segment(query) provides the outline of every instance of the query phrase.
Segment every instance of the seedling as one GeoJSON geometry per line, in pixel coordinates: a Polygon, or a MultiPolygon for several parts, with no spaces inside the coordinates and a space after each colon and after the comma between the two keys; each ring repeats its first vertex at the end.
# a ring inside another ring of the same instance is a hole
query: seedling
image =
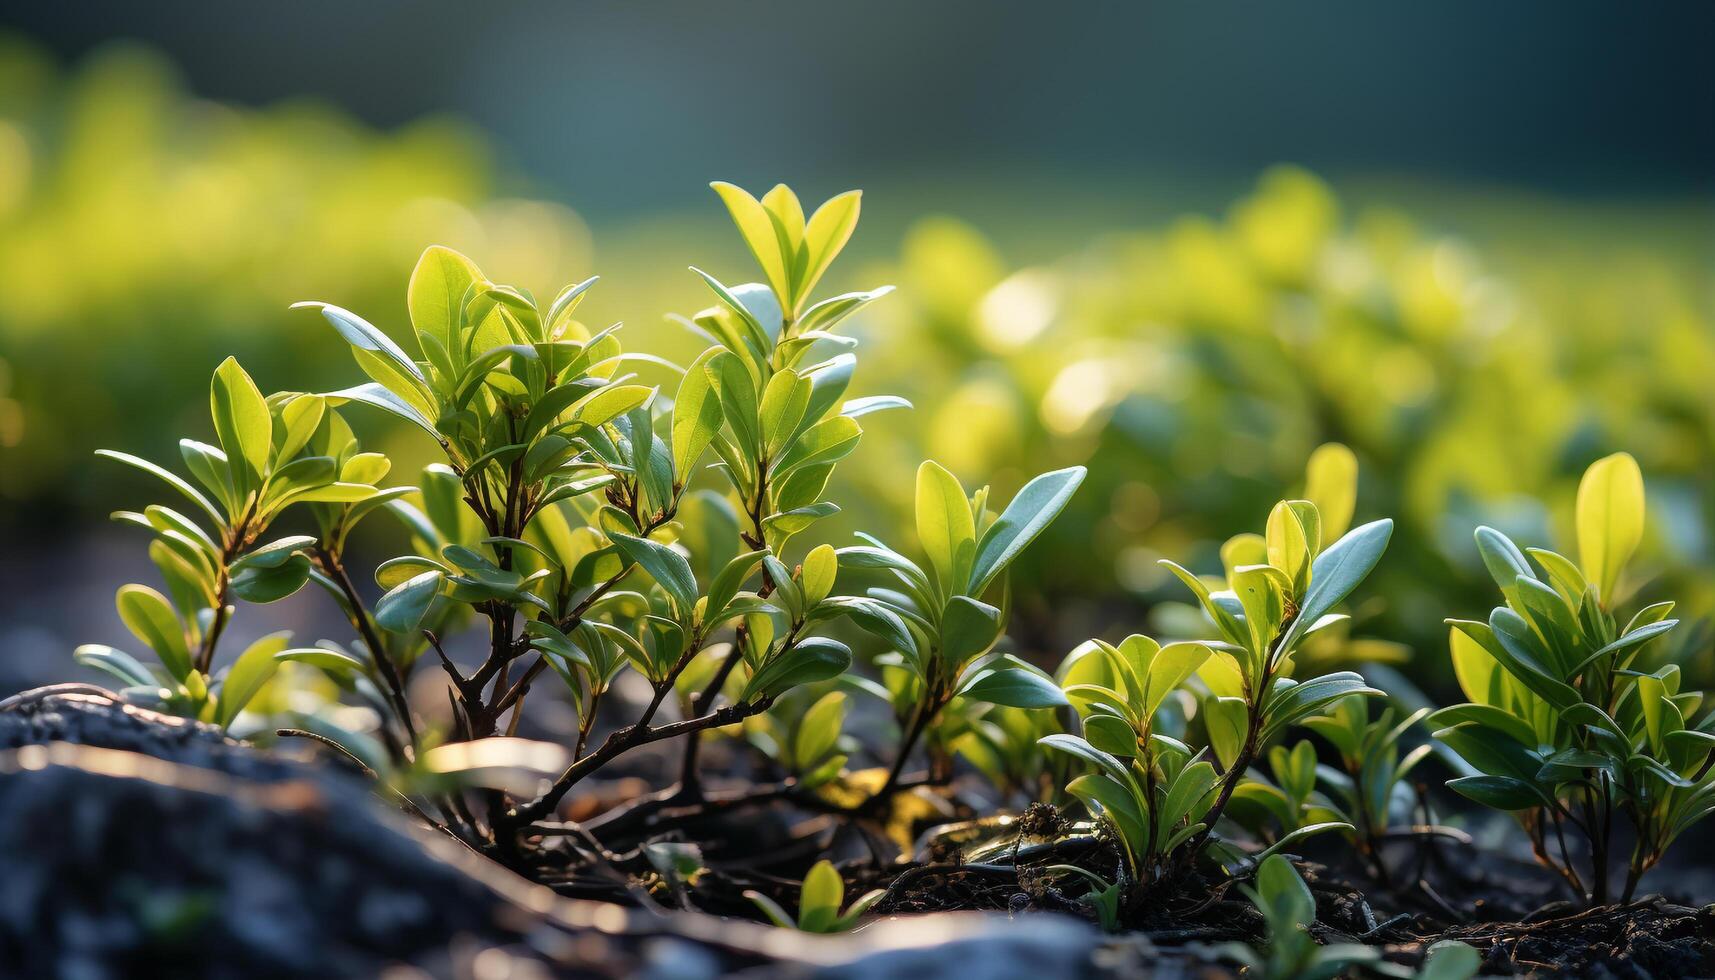
{"type": "Polygon", "coordinates": [[[1301,980],[1323,980],[1352,972],[1421,980],[1467,980],[1481,968],[1481,956],[1469,945],[1454,941],[1439,941],[1430,947],[1420,968],[1415,970],[1382,961],[1378,948],[1354,943],[1318,944],[1308,931],[1316,920],[1315,897],[1287,857],[1276,854],[1260,862],[1253,884],[1240,886],[1264,917],[1268,939],[1260,950],[1239,942],[1221,946],[1222,956],[1241,965],[1248,976],[1301,980]]]}
{"type": "Polygon", "coordinates": [[[1312,500],[1280,501],[1270,513],[1265,535],[1243,534],[1230,539],[1221,551],[1226,570],[1225,588],[1215,588],[1182,566],[1163,561],[1195,594],[1219,636],[1195,671],[1206,691],[1201,704],[1203,726],[1219,767],[1220,789],[1206,819],[1205,838],[1260,751],[1291,726],[1345,696],[1378,694],[1354,671],[1339,671],[1298,681],[1291,678],[1294,655],[1306,637],[1346,618],[1333,610],[1353,592],[1379,561],[1391,534],[1392,520],[1373,521],[1343,534],[1355,488],[1355,470],[1351,479],[1320,489],[1332,518],[1324,520],[1322,507],[1312,500]],[[1325,538],[1338,538],[1324,548],[1325,538]]]}
{"type": "MultiPolygon", "coordinates": [[[[1009,565],[1060,513],[1085,476],[1082,466],[1045,473],[1028,482],[997,517],[987,509],[987,487],[968,496],[953,474],[930,460],[918,469],[915,500],[918,537],[927,559],[927,569],[868,534],[867,544],[839,549],[841,566],[888,572],[899,588],[870,588],[867,595],[834,600],[853,621],[881,639],[888,648],[882,659],[889,697],[905,734],[878,798],[896,787],[913,747],[943,721],[943,712],[956,702],[996,704],[1028,709],[1057,707],[1067,703],[1058,686],[1044,674],[1011,655],[993,652],[1007,625],[1005,574],[1009,565]],[[984,600],[999,591],[999,606],[984,600]]],[[[969,719],[956,719],[946,736],[955,737],[969,719]]]]}
{"type": "Polygon", "coordinates": [[[1454,671],[1469,702],[1434,712],[1435,734],[1472,768],[1448,785],[1479,803],[1514,812],[1529,835],[1538,861],[1557,872],[1580,898],[1597,904],[1608,901],[1615,815],[1624,813],[1636,832],[1620,899],[1629,901],[1642,874],[1657,863],[1677,836],[1714,810],[1715,715],[1700,713],[1703,692],[1682,690],[1680,666],[1672,662],[1651,666],[1644,656],[1653,642],[1675,626],[1672,602],[1656,602],[1624,617],[1619,610],[1627,564],[1644,535],[1645,497],[1641,473],[1631,456],[1621,453],[1598,460],[1583,475],[1576,501],[1578,563],[1546,549],[1520,549],[1502,533],[1484,526],[1476,531],[1477,548],[1505,598],[1486,621],[1449,620],[1454,671]],[[1568,828],[1587,843],[1587,864],[1566,843],[1568,828]]]}
{"type": "Polygon", "coordinates": [[[820,860],[810,869],[801,886],[798,913],[794,919],[777,902],[754,890],[746,890],[745,895],[776,925],[813,933],[829,933],[846,931],[886,893],[882,890],[874,890],[863,895],[842,910],[845,892],[844,881],[830,861],[820,860]]]}
{"type": "Polygon", "coordinates": [[[1379,881],[1388,881],[1387,869],[1381,858],[1381,843],[1399,814],[1409,812],[1417,798],[1406,778],[1432,751],[1432,745],[1419,745],[1400,757],[1399,740],[1431,711],[1427,707],[1399,719],[1393,706],[1386,707],[1372,720],[1367,699],[1356,696],[1337,701],[1325,715],[1306,719],[1303,725],[1322,736],[1338,751],[1341,770],[1321,768],[1319,778],[1335,802],[1330,808],[1335,817],[1353,826],[1351,837],[1359,852],[1379,881]]]}

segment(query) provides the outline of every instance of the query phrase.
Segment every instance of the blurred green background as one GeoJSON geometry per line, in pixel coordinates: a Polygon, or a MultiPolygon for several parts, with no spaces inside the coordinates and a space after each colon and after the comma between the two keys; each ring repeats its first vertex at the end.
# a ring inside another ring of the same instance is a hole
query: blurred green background
{"type": "MultiPolygon", "coordinates": [[[[0,690],[67,676],[75,642],[120,640],[110,588],[149,575],[137,543],[104,519],[155,490],[91,458],[100,445],[173,460],[179,435],[207,436],[206,379],[222,355],[235,352],[265,388],[328,389],[357,379],[340,343],[291,301],[325,299],[399,328],[407,272],[424,243],[454,245],[498,278],[543,292],[599,272],[587,319],[627,321],[628,344],[687,360],[690,341],[663,317],[707,305],[692,262],[731,282],[754,274],[707,181],[791,182],[807,200],[861,185],[865,219],[829,287],[900,286],[852,329],[863,338],[857,394],[904,393],[918,410],[873,416],[829,535],[900,519],[916,461],[927,454],[1007,495],[1034,471],[1078,462],[1092,470],[1072,509],[1019,568],[1016,635],[1029,652],[1052,658],[1085,636],[1170,626],[1178,594],[1154,564],[1163,555],[1212,571],[1221,540],[1260,524],[1321,441],[1347,442],[1362,460],[1360,517],[1397,516],[1400,528],[1359,630],[1407,646],[1410,676],[1433,689],[1446,681],[1443,616],[1480,614],[1492,600],[1469,531],[1490,522],[1534,545],[1565,541],[1576,477],[1593,458],[1623,448],[1644,465],[1652,518],[1638,589],[1705,618],[1715,607],[1715,93],[1706,68],[1715,15],[1691,3],[1625,11],[1593,3],[1492,5],[1137,5],[1072,12],[1021,3],[920,5],[895,0],[851,9],[791,4],[374,4],[37,6],[0,15],[0,644],[0,690]]],[[[250,617],[252,634],[284,624],[315,632],[326,613],[294,600],[250,617]]],[[[375,436],[408,460],[428,460],[422,441],[382,425],[375,436]]],[[[1680,639],[1707,680],[1710,633],[1705,624],[1680,639]]]]}

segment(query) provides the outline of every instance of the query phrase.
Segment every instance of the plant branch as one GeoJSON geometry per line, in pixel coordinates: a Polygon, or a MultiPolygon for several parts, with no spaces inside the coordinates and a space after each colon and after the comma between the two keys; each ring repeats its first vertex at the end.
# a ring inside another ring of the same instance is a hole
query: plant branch
{"type": "Polygon", "coordinates": [[[396,711],[405,730],[414,753],[418,744],[418,737],[404,688],[403,677],[387,652],[380,636],[338,554],[319,544],[316,548],[316,556],[323,569],[338,586],[346,601],[349,621],[371,651],[371,656],[383,678],[396,711]]]}
{"type": "Polygon", "coordinates": [[[577,782],[609,761],[629,750],[654,742],[726,726],[767,710],[772,704],[772,697],[729,705],[705,715],[652,727],[648,723],[671,684],[663,682],[641,721],[615,731],[594,751],[573,763],[548,791],[536,800],[507,813],[507,823],[516,826],[534,821],[549,813],[577,782]]]}

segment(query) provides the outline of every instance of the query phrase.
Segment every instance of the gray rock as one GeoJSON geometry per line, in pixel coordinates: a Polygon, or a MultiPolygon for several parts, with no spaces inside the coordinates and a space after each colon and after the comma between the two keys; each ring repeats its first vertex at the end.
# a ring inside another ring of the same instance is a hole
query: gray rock
{"type": "Polygon", "coordinates": [[[599,903],[562,899],[378,803],[364,780],[336,767],[295,761],[229,740],[217,729],[129,706],[99,689],[65,685],[0,701],[0,975],[87,980],[132,976],[216,977],[477,976],[840,977],[956,976],[962,980],[1042,980],[1116,973],[1095,963],[1099,937],[1087,924],[1063,917],[944,914],[881,921],[848,936],[817,937],[690,913],[659,915],[599,903]]]}

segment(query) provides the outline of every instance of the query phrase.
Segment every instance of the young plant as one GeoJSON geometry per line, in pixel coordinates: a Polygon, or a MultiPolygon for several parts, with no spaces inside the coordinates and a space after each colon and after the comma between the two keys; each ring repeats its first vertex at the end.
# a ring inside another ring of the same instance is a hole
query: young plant
{"type": "MultiPolygon", "coordinates": [[[[1194,592],[1219,635],[1196,673],[1207,692],[1201,703],[1202,723],[1219,768],[1221,788],[1209,811],[1201,843],[1261,751],[1288,728],[1340,698],[1356,694],[1377,695],[1355,671],[1340,671],[1300,680],[1292,679],[1293,657],[1306,637],[1346,618],[1333,610],[1356,589],[1378,562],[1390,537],[1393,522],[1385,519],[1365,524],[1342,535],[1343,522],[1324,522],[1321,508],[1309,499],[1278,502],[1269,516],[1265,535],[1245,534],[1230,539],[1221,551],[1227,571],[1225,588],[1215,588],[1176,563],[1162,561],[1194,592]],[[1323,540],[1338,537],[1324,549],[1323,540]]],[[[1349,516],[1350,506],[1340,507],[1339,496],[1350,497],[1350,486],[1335,495],[1334,512],[1349,516]]]]}
{"type": "Polygon", "coordinates": [[[1206,831],[1219,777],[1213,765],[1179,739],[1156,730],[1156,718],[1165,701],[1214,654],[1204,644],[1178,643],[1163,647],[1147,636],[1133,635],[1117,646],[1095,641],[1096,656],[1084,655],[1067,674],[1066,695],[1083,716],[1083,735],[1053,734],[1043,737],[1040,744],[1094,765],[1096,771],[1077,776],[1065,788],[1114,827],[1125,863],[1119,882],[1155,882],[1173,866],[1176,850],[1206,831]]]}
{"type": "Polygon", "coordinates": [[[1505,601],[1485,621],[1449,620],[1451,652],[1457,679],[1470,702],[1434,712],[1435,732],[1473,771],[1448,785],[1477,802],[1514,812],[1527,832],[1539,861],[1559,874],[1580,898],[1598,904],[1609,900],[1615,815],[1624,814],[1636,833],[1620,898],[1629,901],[1642,874],[1658,862],[1677,835],[1715,810],[1715,714],[1701,711],[1703,692],[1681,690],[1681,668],[1672,662],[1653,666],[1643,657],[1652,642],[1675,627],[1671,602],[1657,602],[1626,616],[1619,611],[1625,567],[1642,538],[1646,506],[1642,477],[1632,456],[1621,453],[1598,460],[1584,474],[1576,499],[1578,563],[1546,549],[1520,549],[1502,533],[1484,526],[1475,531],[1477,546],[1505,601]],[[1583,870],[1566,840],[1568,826],[1587,844],[1588,860],[1583,870]]]}
{"type": "MultiPolygon", "coordinates": [[[[593,332],[573,315],[595,279],[573,284],[542,306],[525,290],[492,282],[468,259],[445,247],[428,248],[413,273],[406,296],[416,356],[354,312],[312,302],[343,339],[369,382],[324,395],[283,393],[267,399],[231,360],[216,373],[212,402],[220,447],[185,441],[185,462],[203,489],[141,459],[108,454],[161,477],[206,515],[212,531],[163,506],[123,518],[148,526],[172,599],[138,585],[120,591],[121,616],[162,661],[160,674],[115,650],[86,647],[79,656],[135,685],[161,689],[174,709],[228,724],[281,660],[304,660],[373,706],[381,719],[372,737],[313,714],[302,728],[409,794],[463,768],[528,773],[553,756],[512,738],[533,684],[550,672],[567,685],[582,721],[556,778],[478,784],[488,805],[476,813],[456,791],[419,793],[450,831],[506,857],[575,784],[619,755],[655,741],[685,738],[684,795],[697,796],[696,735],[764,713],[789,689],[841,676],[852,660],[844,644],[816,634],[850,611],[832,592],[841,562],[831,547],[813,548],[794,566],[783,559],[793,539],[839,508],[825,496],[834,467],[857,447],[862,415],[907,404],[889,395],[847,400],[856,343],[835,329],[886,288],[813,301],[812,290],[850,236],[859,212],[857,192],[838,196],[807,219],[792,192],[779,186],[758,202],[729,185],[716,185],[768,281],[730,288],[701,272],[717,304],[682,322],[711,343],[686,369],[620,348],[617,326],[593,332]],[[275,636],[248,650],[222,678],[213,673],[216,644],[237,599],[265,603],[290,594],[313,580],[334,595],[357,637],[291,651],[275,636]],[[446,459],[424,470],[421,488],[378,488],[388,460],[362,451],[338,412],[352,403],[378,408],[430,436],[446,459]],[[407,527],[412,549],[375,569],[384,594],[370,610],[346,572],[343,548],[354,523],[383,506],[407,527]],[[422,733],[403,692],[411,669],[431,647],[451,681],[452,730],[422,733]],[[592,745],[597,709],[623,670],[640,673],[651,696],[631,720],[592,745]],[[460,667],[442,641],[471,619],[486,623],[486,649],[475,667],[460,667]],[[257,544],[283,509],[301,502],[316,532],[257,544]],[[710,452],[730,492],[690,488],[710,452]],[[669,375],[672,401],[633,369],[669,375]],[[683,717],[665,723],[656,717],[674,692],[683,717]],[[692,664],[713,664],[696,685],[681,683],[692,664]]],[[[791,750],[798,776],[837,767],[838,705],[823,703],[791,750]]],[[[994,532],[984,587],[1039,528],[1035,508],[994,532]]]]}
{"type": "MultiPolygon", "coordinates": [[[[375,485],[387,472],[386,460],[376,457],[336,457],[323,451],[329,434],[344,423],[320,396],[287,394],[266,399],[237,361],[229,357],[215,372],[211,386],[211,412],[218,445],[185,438],[179,445],[186,468],[200,487],[154,463],[121,452],[102,450],[97,454],[132,466],[160,479],[193,505],[196,518],[159,503],[113,516],[151,532],[149,555],[167,586],[166,594],[141,584],[124,585],[117,592],[118,611],[127,628],[155,655],[159,667],[148,667],[124,651],[101,645],[83,645],[74,654],[78,661],[118,677],[134,696],[176,713],[228,726],[271,678],[280,660],[319,658],[324,650],[287,650],[290,633],[275,633],[249,646],[219,675],[214,674],[219,642],[235,611],[234,599],[269,603],[295,593],[312,579],[339,591],[328,575],[343,538],[326,544],[313,536],[293,535],[259,544],[279,516],[295,504],[324,504],[340,508],[342,532],[376,507],[406,491],[381,491],[375,485]]],[[[397,703],[403,694],[396,675],[384,664],[367,678],[389,692],[370,691],[382,705],[397,703]]]]}
{"type": "Polygon", "coordinates": [[[1314,747],[1308,740],[1300,740],[1289,749],[1283,745],[1272,746],[1267,750],[1268,776],[1254,768],[1234,791],[1224,815],[1262,840],[1274,841],[1314,824],[1338,819],[1330,802],[1317,788],[1319,768],[1314,747]]]}
{"type": "Polygon", "coordinates": [[[1399,814],[1408,814],[1417,797],[1405,777],[1433,750],[1430,744],[1419,745],[1401,757],[1399,740],[1431,711],[1426,707],[1399,719],[1395,708],[1387,706],[1372,720],[1367,698],[1348,697],[1336,702],[1325,715],[1304,719],[1304,726],[1321,735],[1335,748],[1340,760],[1340,771],[1324,767],[1317,772],[1335,803],[1328,805],[1335,818],[1352,825],[1351,839],[1380,882],[1388,881],[1387,869],[1381,858],[1381,842],[1399,814]]]}
{"type": "Polygon", "coordinates": [[[844,881],[831,862],[824,859],[816,863],[809,871],[801,886],[797,918],[789,915],[777,902],[754,890],[748,890],[744,893],[775,925],[812,933],[833,933],[847,930],[886,893],[881,890],[871,891],[857,899],[842,911],[845,892],[844,881]]]}
{"type": "Polygon", "coordinates": [[[1287,857],[1276,854],[1261,861],[1253,884],[1241,885],[1265,920],[1267,937],[1260,949],[1241,943],[1228,943],[1219,948],[1224,957],[1241,965],[1246,974],[1266,978],[1291,978],[1295,980],[1323,980],[1352,973],[1425,980],[1468,980],[1481,968],[1481,957],[1473,947],[1457,941],[1441,941],[1431,945],[1417,970],[1382,961],[1378,948],[1354,943],[1318,944],[1308,930],[1316,920],[1315,897],[1287,857]]]}
{"type": "Polygon", "coordinates": [[[834,599],[854,621],[888,645],[880,658],[889,697],[904,733],[891,769],[875,797],[881,799],[895,789],[913,748],[928,733],[935,767],[944,773],[950,753],[947,743],[967,727],[968,718],[958,717],[943,729],[950,704],[995,704],[1028,709],[1065,705],[1059,686],[1041,672],[1011,655],[991,653],[1005,631],[1007,612],[1005,574],[1009,565],[1060,513],[1085,476],[1082,466],[1041,474],[1027,483],[997,517],[987,509],[987,487],[968,497],[956,477],[939,464],[927,460],[918,469],[915,502],[918,537],[927,559],[927,569],[870,535],[860,535],[868,544],[838,550],[842,567],[886,571],[899,588],[870,588],[866,596],[834,599]],[[999,606],[985,601],[998,591],[999,606]]]}

